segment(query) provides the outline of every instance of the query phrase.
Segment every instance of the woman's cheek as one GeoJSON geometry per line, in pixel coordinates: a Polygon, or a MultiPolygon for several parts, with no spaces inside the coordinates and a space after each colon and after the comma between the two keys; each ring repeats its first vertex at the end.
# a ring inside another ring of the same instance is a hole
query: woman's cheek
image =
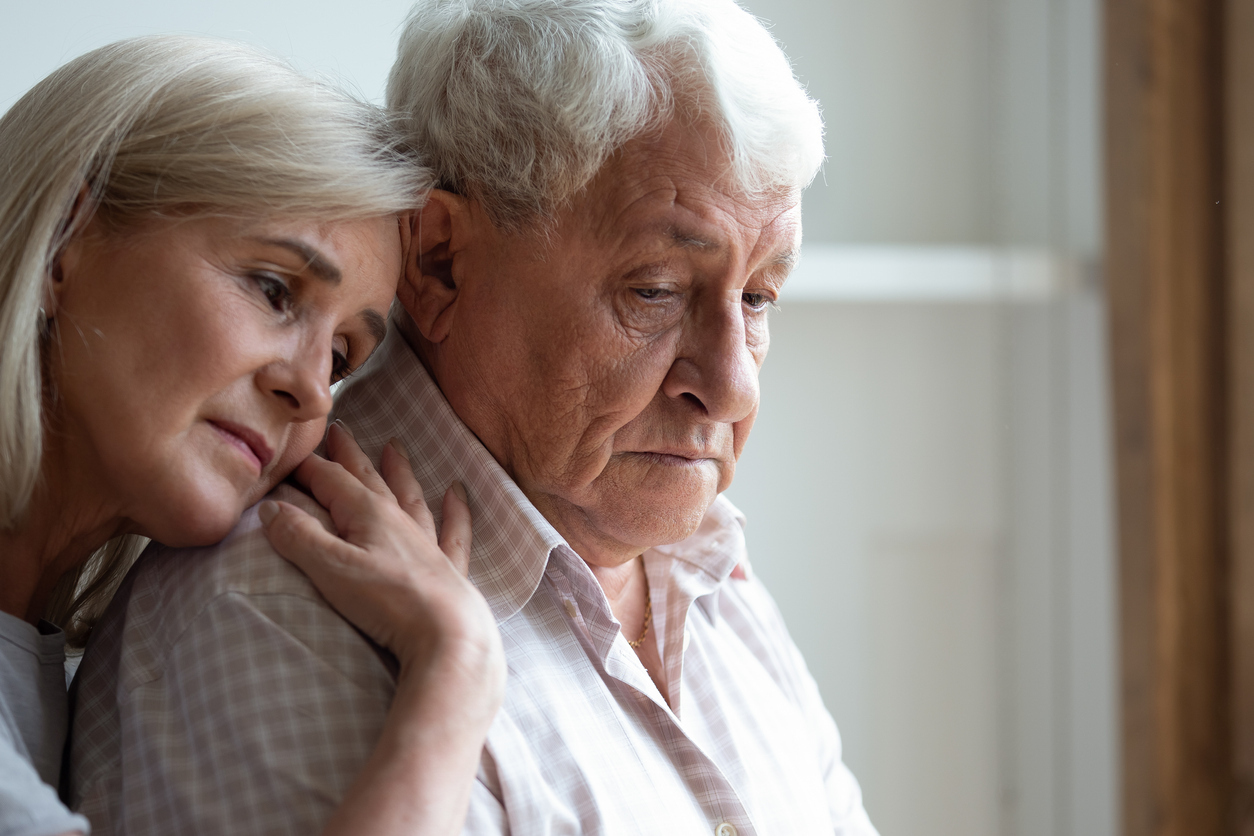
{"type": "Polygon", "coordinates": [[[325,418],[306,422],[293,423],[290,427],[286,445],[276,458],[271,468],[263,475],[245,503],[245,508],[259,501],[294,470],[297,466],[315,450],[325,434],[326,422],[325,418]]]}

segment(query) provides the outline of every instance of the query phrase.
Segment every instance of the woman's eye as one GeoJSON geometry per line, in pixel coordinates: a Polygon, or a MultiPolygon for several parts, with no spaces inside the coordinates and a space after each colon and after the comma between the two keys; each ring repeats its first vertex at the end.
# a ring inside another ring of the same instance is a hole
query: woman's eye
{"type": "Polygon", "coordinates": [[[332,352],[331,384],[337,383],[345,379],[351,374],[353,370],[344,354],[337,350],[332,352]]]}
{"type": "Polygon", "coordinates": [[[291,306],[292,296],[291,290],[283,280],[270,273],[255,273],[252,278],[273,309],[280,312],[287,312],[291,306]]]}
{"type": "Polygon", "coordinates": [[[742,296],[744,303],[754,310],[763,310],[773,302],[767,295],[763,293],[745,292],[742,296]]]}

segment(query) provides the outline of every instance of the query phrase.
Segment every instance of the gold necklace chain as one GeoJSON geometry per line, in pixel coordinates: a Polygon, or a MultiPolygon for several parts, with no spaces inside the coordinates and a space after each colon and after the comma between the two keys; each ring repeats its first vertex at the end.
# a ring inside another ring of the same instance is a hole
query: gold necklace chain
{"type": "Polygon", "coordinates": [[[646,610],[644,620],[644,627],[638,639],[628,642],[631,649],[638,649],[643,643],[648,634],[651,624],[652,614],[651,595],[647,589],[646,594],[646,610]]]}

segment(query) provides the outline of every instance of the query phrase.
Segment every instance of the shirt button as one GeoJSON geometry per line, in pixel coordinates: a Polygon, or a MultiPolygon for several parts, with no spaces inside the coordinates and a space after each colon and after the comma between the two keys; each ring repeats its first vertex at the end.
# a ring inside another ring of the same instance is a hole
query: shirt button
{"type": "Polygon", "coordinates": [[[576,607],[573,601],[566,599],[564,602],[564,604],[566,611],[571,618],[575,618],[577,613],[576,607]]]}
{"type": "Polygon", "coordinates": [[[733,825],[727,822],[722,822],[715,829],[715,836],[737,836],[737,830],[733,825]]]}

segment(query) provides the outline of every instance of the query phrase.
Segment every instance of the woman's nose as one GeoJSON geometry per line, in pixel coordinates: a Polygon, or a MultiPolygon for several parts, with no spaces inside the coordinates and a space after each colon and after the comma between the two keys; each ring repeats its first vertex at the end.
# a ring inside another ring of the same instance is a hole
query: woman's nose
{"type": "Polygon", "coordinates": [[[306,421],[320,419],[328,415],[332,407],[330,384],[332,369],[331,351],[328,347],[321,350],[304,349],[294,352],[293,356],[271,363],[262,369],[258,377],[258,385],[275,396],[291,410],[293,421],[306,421]]]}

